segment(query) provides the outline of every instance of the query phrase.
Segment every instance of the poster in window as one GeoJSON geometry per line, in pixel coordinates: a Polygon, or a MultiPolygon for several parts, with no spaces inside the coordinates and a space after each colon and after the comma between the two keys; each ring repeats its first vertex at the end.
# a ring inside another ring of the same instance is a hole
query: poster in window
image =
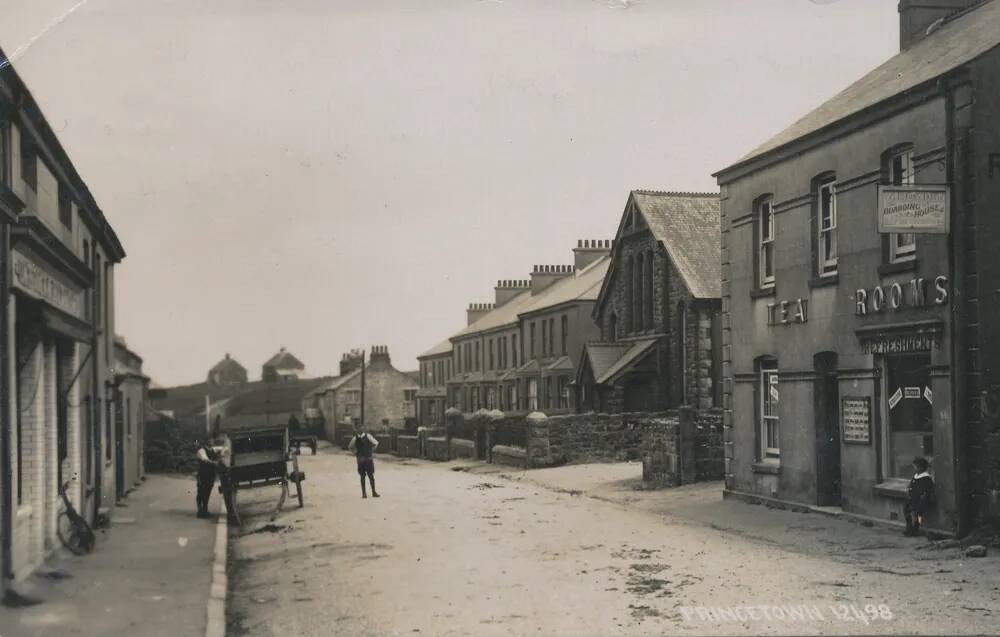
{"type": "Polygon", "coordinates": [[[858,444],[871,444],[871,403],[869,397],[844,397],[842,401],[841,415],[842,419],[842,438],[845,443],[858,444]]]}

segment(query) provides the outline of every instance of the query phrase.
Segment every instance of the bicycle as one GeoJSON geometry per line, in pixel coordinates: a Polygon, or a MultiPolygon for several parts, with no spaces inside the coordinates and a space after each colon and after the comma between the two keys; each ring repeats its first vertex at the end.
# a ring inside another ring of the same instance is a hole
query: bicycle
{"type": "Polygon", "coordinates": [[[76,511],[68,497],[66,491],[70,483],[66,482],[62,487],[59,492],[64,504],[64,509],[59,513],[57,521],[57,534],[61,543],[71,552],[76,555],[85,555],[91,553],[95,544],[95,534],[85,519],[76,511]]]}

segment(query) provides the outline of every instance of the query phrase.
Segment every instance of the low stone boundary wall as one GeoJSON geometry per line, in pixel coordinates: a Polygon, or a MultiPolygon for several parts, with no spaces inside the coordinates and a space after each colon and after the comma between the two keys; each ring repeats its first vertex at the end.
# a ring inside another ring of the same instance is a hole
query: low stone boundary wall
{"type": "Polygon", "coordinates": [[[494,464],[499,464],[524,468],[529,468],[529,465],[526,450],[518,447],[502,445],[496,445],[492,447],[492,460],[494,464]]]}
{"type": "Polygon", "coordinates": [[[449,460],[449,446],[447,438],[441,437],[427,437],[424,442],[424,457],[434,461],[445,461],[449,460]]]}
{"type": "Polygon", "coordinates": [[[451,438],[451,458],[475,459],[476,457],[475,441],[458,438],[451,438]]]}
{"type": "Polygon", "coordinates": [[[418,436],[406,435],[399,435],[395,437],[396,445],[395,454],[400,457],[413,458],[420,457],[420,441],[418,436]]]}

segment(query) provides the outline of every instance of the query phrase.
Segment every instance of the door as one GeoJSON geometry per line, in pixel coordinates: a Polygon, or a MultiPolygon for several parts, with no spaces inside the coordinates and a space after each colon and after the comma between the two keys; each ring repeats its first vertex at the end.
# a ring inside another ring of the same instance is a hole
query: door
{"type": "Polygon", "coordinates": [[[841,463],[840,408],[839,386],[836,372],[837,362],[836,353],[823,353],[814,356],[814,366],[817,376],[815,383],[815,400],[814,411],[815,417],[817,472],[817,504],[821,506],[839,506],[841,502],[842,484],[841,463]]]}

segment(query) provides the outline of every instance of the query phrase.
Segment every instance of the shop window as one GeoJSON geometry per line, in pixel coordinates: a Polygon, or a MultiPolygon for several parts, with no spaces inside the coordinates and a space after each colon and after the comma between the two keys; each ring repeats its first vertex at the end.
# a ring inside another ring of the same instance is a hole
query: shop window
{"type": "Polygon", "coordinates": [[[774,261],[775,241],[775,222],[772,196],[767,195],[760,198],[755,205],[755,211],[757,255],[757,287],[761,289],[773,287],[775,283],[775,266],[774,261]]]}
{"type": "Polygon", "coordinates": [[[779,458],[780,452],[779,387],[777,362],[773,359],[762,359],[759,363],[759,385],[758,398],[759,402],[760,448],[760,455],[762,459],[773,458],[779,458]]]}
{"type": "Polygon", "coordinates": [[[910,479],[913,474],[912,462],[915,457],[922,456],[932,463],[934,453],[932,395],[930,387],[930,353],[889,355],[885,357],[885,407],[888,414],[887,467],[889,477],[910,479]]]}
{"type": "Polygon", "coordinates": [[[538,380],[534,378],[528,379],[528,404],[527,406],[530,411],[538,411],[538,380]]]}
{"type": "MultiPolygon", "coordinates": [[[[904,145],[889,152],[885,165],[886,184],[894,186],[909,185],[914,184],[913,154],[912,145],[904,145]]],[[[916,250],[916,236],[912,233],[892,233],[888,235],[889,251],[888,257],[890,263],[897,263],[914,259],[916,250]]]]}
{"type": "Polygon", "coordinates": [[[819,183],[816,193],[817,223],[817,275],[822,276],[831,276],[837,274],[838,264],[836,187],[834,176],[824,177],[819,183]]]}

